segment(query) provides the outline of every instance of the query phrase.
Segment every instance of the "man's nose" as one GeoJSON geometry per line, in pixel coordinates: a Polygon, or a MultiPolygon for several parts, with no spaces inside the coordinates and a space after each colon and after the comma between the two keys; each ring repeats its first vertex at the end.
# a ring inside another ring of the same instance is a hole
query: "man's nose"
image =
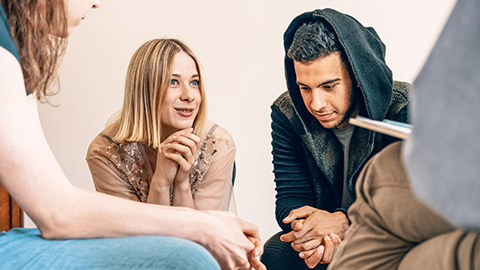
{"type": "Polygon", "coordinates": [[[310,106],[313,111],[321,111],[326,107],[327,103],[327,96],[324,92],[319,89],[313,89],[312,92],[312,98],[310,106]]]}

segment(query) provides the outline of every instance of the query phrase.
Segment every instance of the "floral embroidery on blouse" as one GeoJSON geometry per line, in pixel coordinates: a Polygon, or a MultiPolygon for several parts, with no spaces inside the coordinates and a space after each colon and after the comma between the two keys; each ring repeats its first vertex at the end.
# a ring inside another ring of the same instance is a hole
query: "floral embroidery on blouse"
{"type": "MultiPolygon", "coordinates": [[[[136,142],[121,144],[113,142],[110,137],[103,134],[101,135],[111,143],[105,147],[105,157],[109,160],[102,160],[107,164],[113,164],[117,172],[122,180],[129,184],[141,202],[146,202],[148,197],[150,183],[153,176],[153,172],[144,149],[143,144],[136,142]]],[[[218,152],[215,146],[216,140],[212,138],[212,134],[217,126],[216,123],[209,131],[205,139],[200,145],[200,149],[197,159],[193,165],[189,175],[190,186],[193,196],[213,161],[214,155],[218,152]]],[[[173,202],[173,185],[170,188],[170,206],[173,202]]]]}

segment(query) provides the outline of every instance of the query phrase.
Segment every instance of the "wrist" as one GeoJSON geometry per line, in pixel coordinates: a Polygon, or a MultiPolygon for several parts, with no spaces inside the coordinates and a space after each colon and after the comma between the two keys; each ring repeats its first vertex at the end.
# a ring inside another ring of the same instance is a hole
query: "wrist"
{"type": "Polygon", "coordinates": [[[195,212],[199,215],[198,216],[196,220],[195,231],[191,237],[191,240],[205,247],[207,247],[211,241],[212,236],[211,238],[210,234],[211,230],[215,225],[213,221],[213,217],[206,212],[202,211],[197,211],[195,212]]]}
{"type": "Polygon", "coordinates": [[[176,181],[174,185],[174,189],[176,190],[183,191],[181,192],[189,191],[190,189],[190,185],[189,181],[176,181]]]}
{"type": "Polygon", "coordinates": [[[173,183],[172,182],[174,181],[169,181],[165,176],[158,174],[154,173],[152,177],[151,186],[157,187],[161,189],[165,189],[170,187],[173,183]]]}
{"type": "Polygon", "coordinates": [[[189,178],[189,174],[188,172],[184,172],[180,170],[178,170],[174,180],[174,184],[177,186],[178,185],[189,186],[190,184],[189,178]]]}
{"type": "Polygon", "coordinates": [[[149,190],[149,199],[152,195],[155,197],[170,193],[170,189],[171,183],[170,183],[161,177],[160,177],[153,175],[149,190]]]}

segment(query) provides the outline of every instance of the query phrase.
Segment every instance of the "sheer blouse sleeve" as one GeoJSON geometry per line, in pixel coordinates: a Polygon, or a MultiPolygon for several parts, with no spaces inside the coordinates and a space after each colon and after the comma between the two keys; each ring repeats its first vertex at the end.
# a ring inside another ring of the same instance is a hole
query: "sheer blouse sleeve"
{"type": "Polygon", "coordinates": [[[109,143],[106,139],[98,135],[91,143],[87,153],[86,160],[90,170],[96,191],[122,198],[136,201],[140,201],[139,197],[129,184],[124,181],[121,176],[122,171],[116,168],[112,161],[108,159],[103,149],[105,149],[109,143]]]}
{"type": "Polygon", "coordinates": [[[202,180],[198,185],[194,194],[195,209],[204,210],[208,209],[213,210],[226,210],[236,212],[233,194],[232,179],[233,168],[236,152],[236,148],[232,137],[226,130],[218,126],[217,127],[212,134],[211,140],[213,148],[213,153],[211,151],[210,164],[202,180]]]}

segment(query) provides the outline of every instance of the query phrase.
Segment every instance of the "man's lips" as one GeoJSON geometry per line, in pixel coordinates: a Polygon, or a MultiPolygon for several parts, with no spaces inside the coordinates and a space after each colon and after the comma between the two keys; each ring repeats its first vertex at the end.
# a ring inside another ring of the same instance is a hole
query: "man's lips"
{"type": "Polygon", "coordinates": [[[326,113],[314,113],[315,117],[320,121],[325,121],[329,119],[334,113],[335,112],[330,112],[326,113]]]}

